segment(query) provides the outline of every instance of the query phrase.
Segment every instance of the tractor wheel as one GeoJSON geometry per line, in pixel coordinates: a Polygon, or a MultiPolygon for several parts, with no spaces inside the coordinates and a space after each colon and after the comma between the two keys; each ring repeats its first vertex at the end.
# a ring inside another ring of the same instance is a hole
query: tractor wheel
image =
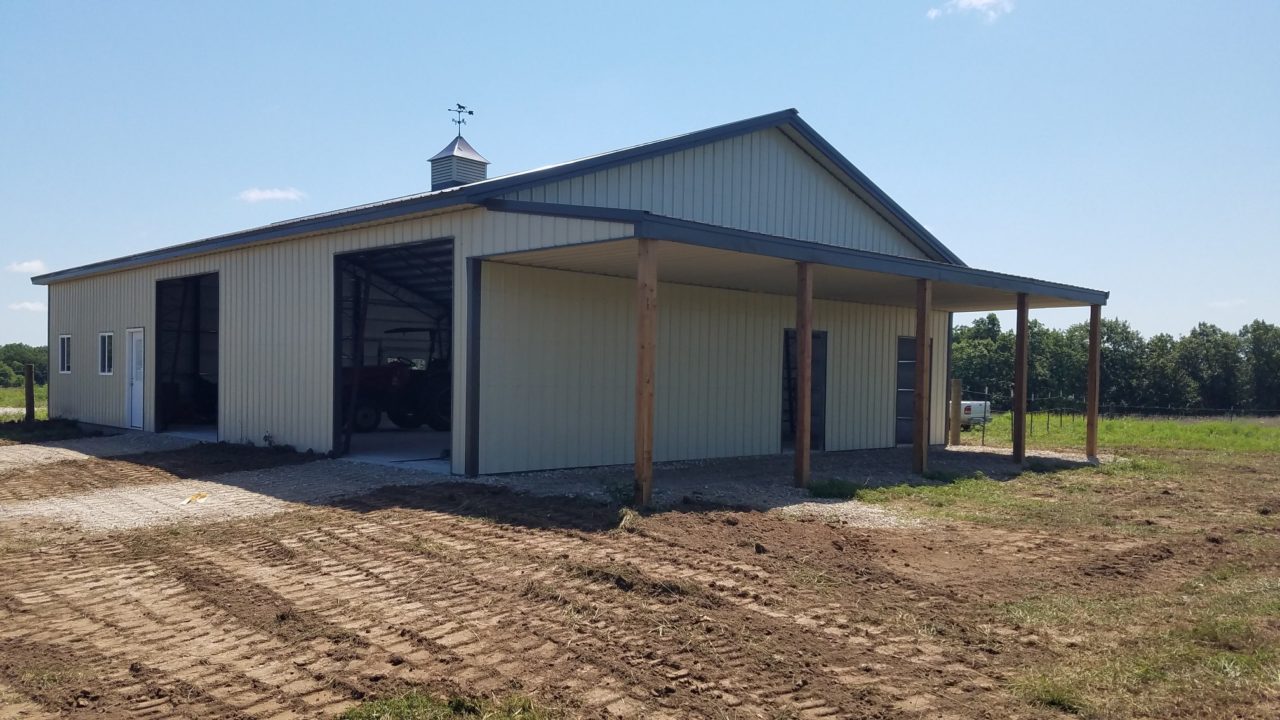
{"type": "Polygon", "coordinates": [[[443,432],[451,431],[451,386],[447,383],[443,383],[433,389],[428,398],[426,405],[425,422],[433,430],[443,432]]]}
{"type": "Polygon", "coordinates": [[[353,421],[354,430],[357,432],[369,432],[377,429],[381,421],[381,412],[376,406],[365,404],[358,404],[355,410],[353,421]]]}

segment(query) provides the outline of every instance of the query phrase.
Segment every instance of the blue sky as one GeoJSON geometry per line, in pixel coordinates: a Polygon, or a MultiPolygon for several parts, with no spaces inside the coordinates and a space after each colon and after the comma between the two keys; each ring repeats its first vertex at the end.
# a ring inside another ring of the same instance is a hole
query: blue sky
{"type": "MultiPolygon", "coordinates": [[[[478,109],[465,135],[492,162],[491,175],[523,170],[791,106],[972,266],[1112,290],[1107,316],[1129,319],[1142,333],[1181,333],[1202,319],[1234,330],[1257,316],[1280,323],[1280,42],[1280,2],[949,0],[808,3],[742,2],[609,3],[53,2],[0,1],[0,341],[45,342],[44,289],[29,285],[29,275],[302,215],[422,191],[430,185],[427,159],[452,137],[446,107],[460,101],[478,109]]],[[[1039,311],[1032,316],[1058,326],[1086,319],[1087,310],[1039,311]]]]}

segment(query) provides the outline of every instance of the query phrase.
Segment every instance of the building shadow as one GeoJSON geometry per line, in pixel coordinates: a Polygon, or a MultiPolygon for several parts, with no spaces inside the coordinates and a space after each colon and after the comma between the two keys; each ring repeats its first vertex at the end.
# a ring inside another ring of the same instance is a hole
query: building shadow
{"type": "MultiPolygon", "coordinates": [[[[91,442],[48,444],[63,449],[73,445],[85,456],[111,460],[114,464],[93,470],[103,477],[87,477],[82,485],[59,483],[47,496],[60,495],[73,487],[79,492],[119,493],[119,511],[126,513],[131,502],[154,513],[156,505],[173,504],[172,517],[156,517],[156,523],[201,519],[202,514],[178,505],[199,492],[213,499],[203,516],[212,521],[246,516],[269,505],[278,513],[282,503],[331,507],[362,513],[399,510],[436,512],[531,528],[600,532],[618,527],[621,509],[631,504],[633,467],[625,465],[513,474],[466,479],[414,469],[343,460],[283,449],[212,443],[172,446],[156,440],[156,452],[120,452],[148,446],[137,436],[125,439],[98,438],[91,442]]],[[[817,497],[792,483],[793,455],[767,456],[659,463],[655,467],[653,506],[643,512],[765,511],[802,505],[844,503],[849,499],[817,497]]],[[[929,472],[922,476],[910,473],[910,448],[890,449],[815,453],[812,460],[813,485],[835,482],[856,489],[911,485],[938,485],[980,475],[999,481],[1011,480],[1027,472],[1047,472],[1088,466],[1086,458],[1053,453],[1034,453],[1021,465],[1012,462],[1010,450],[995,448],[932,449],[929,472]]]]}

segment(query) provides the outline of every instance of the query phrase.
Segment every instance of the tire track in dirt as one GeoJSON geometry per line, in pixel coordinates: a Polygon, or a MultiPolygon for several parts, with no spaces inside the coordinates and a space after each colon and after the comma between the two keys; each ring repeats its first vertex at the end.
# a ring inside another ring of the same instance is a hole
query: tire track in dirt
{"type": "MultiPolygon", "coordinates": [[[[826,611],[816,605],[827,598],[819,594],[806,594],[788,585],[792,599],[785,612],[742,599],[743,590],[720,594],[722,600],[759,613],[772,620],[791,622],[870,655],[866,664],[888,687],[896,683],[906,688],[917,684],[920,672],[945,664],[952,678],[937,679],[938,688],[965,683],[968,690],[992,684],[978,669],[969,667],[970,659],[963,653],[953,652],[911,636],[887,636],[877,644],[864,638],[880,636],[883,628],[851,625],[842,617],[843,606],[826,611]],[[899,660],[901,667],[894,675],[884,675],[887,659],[899,660]],[[811,612],[793,615],[795,606],[810,606],[811,612]]],[[[627,562],[649,572],[697,580],[713,591],[732,586],[733,579],[703,574],[715,571],[699,563],[667,562],[665,558],[685,559],[690,553],[672,552],[685,546],[638,533],[588,536],[572,532],[549,538],[543,532],[531,538],[528,531],[481,522],[475,527],[457,528],[457,517],[428,515],[408,523],[393,521],[394,531],[419,531],[453,536],[482,537],[516,556],[555,557],[557,553],[588,562],[609,562],[625,556],[627,562]]],[[[935,706],[951,706],[965,716],[974,717],[980,714],[969,701],[950,693],[931,698],[895,690],[913,708],[936,712],[935,706]]],[[[882,582],[882,588],[899,584],[897,596],[903,607],[930,608],[931,601],[925,590],[895,578],[894,583],[882,582]]],[[[728,567],[735,577],[769,578],[764,569],[738,561],[709,563],[720,568],[728,567]]],[[[832,670],[840,682],[851,685],[864,684],[868,671],[865,667],[851,671],[846,667],[832,670]]],[[[887,578],[873,575],[871,579],[883,581],[887,578]]],[[[768,627],[770,634],[778,628],[768,627]]]]}
{"type": "Polygon", "coordinates": [[[111,657],[139,647],[148,666],[238,711],[258,718],[342,707],[355,696],[397,684],[433,686],[451,678],[469,693],[534,688],[591,716],[668,717],[774,716],[819,717],[1001,716],[1001,701],[984,708],[951,693],[949,679],[972,673],[958,652],[857,621],[858,593],[889,589],[876,605],[926,608],[936,590],[876,574],[856,575],[835,603],[829,594],[796,585],[770,556],[750,563],[751,548],[714,555],[661,532],[585,532],[572,527],[524,527],[412,506],[418,497],[434,489],[396,489],[396,504],[345,502],[349,509],[308,508],[268,523],[240,521],[206,526],[195,534],[133,533],[20,557],[3,573],[23,576],[23,594],[7,604],[78,620],[68,635],[89,638],[94,648],[111,657]],[[617,563],[636,573],[638,587],[625,591],[608,578],[617,563]],[[644,589],[671,583],[677,592],[650,594],[644,589]],[[192,666],[189,656],[212,655],[209,665],[192,666]],[[243,602],[227,596],[242,587],[243,602]]]}
{"type": "Polygon", "coordinates": [[[60,624],[59,630],[69,642],[87,642],[104,655],[118,659],[117,667],[140,661],[209,694],[223,704],[253,716],[266,717],[292,712],[333,714],[352,703],[351,688],[335,688],[328,675],[302,670],[325,659],[325,646],[298,642],[290,645],[239,623],[235,618],[193,596],[181,583],[163,577],[160,567],[142,563],[130,568],[106,568],[107,582],[93,582],[93,586],[68,583],[53,591],[56,599],[51,605],[57,616],[75,618],[60,624]]]}
{"type": "Polygon", "coordinates": [[[69,644],[51,643],[35,637],[0,639],[0,678],[44,709],[59,714],[92,714],[100,716],[215,718],[235,720],[246,716],[199,689],[152,667],[134,661],[124,670],[116,659],[86,648],[83,643],[69,644]]]}
{"type": "MultiPolygon", "coordinates": [[[[696,572],[682,565],[662,562],[647,566],[639,560],[634,535],[622,534],[587,536],[571,533],[548,537],[547,533],[527,531],[482,523],[477,527],[458,528],[458,519],[445,516],[421,519],[411,523],[392,521],[382,528],[382,535],[374,541],[393,542],[394,534],[417,531],[447,534],[454,537],[464,536],[492,538],[497,537],[511,542],[495,542],[503,546],[501,556],[526,557],[544,560],[557,557],[557,550],[583,550],[583,540],[589,545],[584,551],[591,553],[588,558],[567,551],[558,555],[603,564],[625,555],[627,561],[652,570],[656,569],[688,578],[696,576],[696,572]],[[609,542],[626,547],[610,547],[609,542]]],[[[731,655],[734,648],[750,646],[753,642],[752,632],[769,636],[796,630],[785,626],[794,623],[811,636],[810,630],[816,623],[804,617],[794,618],[787,613],[755,608],[764,617],[757,623],[749,623],[721,655],[731,655]]],[[[815,698],[806,693],[796,693],[794,687],[780,686],[764,691],[763,697],[781,698],[784,703],[808,709],[805,715],[819,717],[836,711],[823,709],[818,698],[838,696],[840,691],[822,687],[815,698]]],[[[889,653],[901,657],[905,663],[895,680],[901,680],[904,686],[909,686],[922,669],[917,665],[922,662],[934,663],[940,660],[939,647],[926,645],[914,658],[903,652],[889,653]]],[[[888,643],[876,646],[846,630],[835,632],[828,627],[827,636],[837,635],[836,641],[853,645],[865,653],[876,652],[869,657],[881,672],[886,668],[886,649],[894,646],[888,643]]],[[[944,696],[932,701],[917,697],[912,704],[921,708],[942,705],[960,708],[966,717],[980,716],[970,704],[958,698],[944,696]]],[[[761,678],[761,670],[745,667],[736,661],[741,658],[734,656],[731,665],[736,674],[761,678]]],[[[849,668],[834,668],[832,672],[841,684],[847,684],[849,668]]],[[[741,607],[749,605],[734,593],[723,597],[726,603],[741,607]]],[[[915,637],[889,638],[903,648],[911,648],[915,637]]],[[[735,615],[732,620],[726,620],[725,628],[735,628],[742,618],[735,615]]],[[[953,673],[968,669],[954,661],[949,669],[953,673]]],[[[866,676],[866,669],[860,669],[855,674],[860,682],[866,676]]],[[[662,552],[664,557],[671,557],[669,550],[659,547],[655,552],[662,552]]],[[[973,679],[984,681],[979,673],[969,672],[973,679]]],[[[598,595],[583,599],[589,601],[600,599],[598,595]]],[[[734,567],[743,567],[742,563],[734,563],[734,567]]],[[[608,605],[616,602],[609,598],[608,605]]],[[[569,587],[582,587],[568,583],[569,587]]]]}
{"type": "MultiPolygon", "coordinates": [[[[384,526],[366,519],[354,527],[329,533],[330,541],[318,548],[327,559],[336,558],[362,565],[362,570],[373,574],[394,593],[403,593],[404,578],[397,574],[387,575],[385,566],[422,568],[422,554],[390,553],[387,548],[402,544],[394,539],[407,533],[403,526],[384,526]],[[371,565],[364,559],[382,554],[386,558],[371,565]],[[333,547],[334,541],[349,547],[346,551],[333,547]]],[[[618,591],[587,582],[579,582],[536,564],[497,564],[492,557],[477,556],[482,546],[458,540],[453,547],[461,547],[469,555],[429,569],[422,574],[438,577],[451,566],[466,567],[472,578],[496,578],[529,577],[533,582],[547,580],[554,583],[560,600],[581,606],[600,604],[606,607],[619,604],[618,591]]],[[[794,676],[754,688],[734,688],[742,695],[772,705],[781,705],[807,711],[806,716],[820,717],[839,714],[840,708],[825,706],[814,691],[798,692],[794,676]]],[[[679,657],[689,666],[718,666],[722,684],[734,673],[749,676],[771,675],[766,668],[748,668],[749,656],[738,651],[734,643],[723,641],[701,656],[687,653],[679,657]]],[[[601,646],[606,653],[611,646],[640,647],[653,644],[652,639],[626,633],[607,620],[592,624],[594,631],[607,634],[601,646]]],[[[511,592],[509,585],[477,582],[471,586],[454,590],[476,596],[492,596],[511,592]]],[[[635,624],[636,613],[670,613],[670,608],[657,603],[627,603],[618,615],[630,615],[631,624],[635,624]]],[[[689,683],[700,691],[715,688],[715,683],[694,680],[689,683]]],[[[496,554],[510,560],[512,555],[503,548],[489,547],[484,554],[496,554]]],[[[561,621],[562,608],[554,605],[549,609],[552,621],[561,621]]],[[[744,700],[727,691],[721,700],[736,704],[744,700]]],[[[638,663],[643,671],[652,673],[652,662],[641,658],[638,663]]],[[[518,613],[528,621],[537,614],[524,607],[518,613]]],[[[432,529],[440,529],[441,521],[434,518],[430,523],[432,529]]],[[[677,656],[679,648],[671,648],[664,656],[677,656]]],[[[839,687],[827,687],[821,694],[834,690],[839,694],[839,687]]],[[[317,534],[308,534],[311,543],[317,541],[317,534]]],[[[698,625],[695,617],[686,619],[690,624],[698,625]]],[[[459,523],[455,517],[444,522],[459,523]]]]}
{"type": "MultiPolygon", "coordinates": [[[[532,686],[520,651],[540,650],[544,672],[549,678],[583,675],[571,646],[583,639],[571,638],[528,605],[515,612],[497,605],[495,588],[478,583],[452,563],[434,561],[351,542],[351,528],[332,532],[316,531],[303,534],[299,539],[282,538],[282,543],[304,557],[303,562],[277,566],[257,565],[252,557],[233,551],[221,551],[206,558],[228,572],[265,579],[295,605],[368,637],[375,642],[430,644],[404,649],[406,659],[433,659],[447,667],[451,677],[484,693],[532,686]],[[510,650],[514,627],[532,636],[526,647],[510,650]]],[[[657,711],[625,697],[625,693],[608,691],[589,693],[583,702],[593,709],[607,709],[618,715],[634,715],[628,710],[657,711]]],[[[632,683],[606,672],[591,672],[591,686],[626,688],[632,683]]]]}

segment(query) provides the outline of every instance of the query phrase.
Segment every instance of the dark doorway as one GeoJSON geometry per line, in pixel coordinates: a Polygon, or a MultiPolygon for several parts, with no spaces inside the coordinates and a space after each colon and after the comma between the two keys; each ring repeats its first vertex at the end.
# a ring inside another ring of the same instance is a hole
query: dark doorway
{"type": "MultiPolygon", "coordinates": [[[[811,449],[816,451],[825,450],[825,406],[827,382],[827,331],[813,331],[813,374],[811,388],[811,449]]],[[[796,330],[787,328],[784,332],[782,421],[781,428],[783,449],[795,447],[797,382],[796,374],[797,362],[796,330]]]]}
{"type": "MultiPolygon", "coordinates": [[[[914,443],[914,402],[916,359],[916,338],[912,336],[899,336],[897,346],[896,384],[895,443],[901,445],[914,443]]],[[[932,395],[932,373],[929,379],[930,395],[932,395]]],[[[932,338],[928,346],[932,352],[932,338]]]]}
{"type": "Polygon", "coordinates": [[[449,458],[452,408],[453,241],[435,240],[338,255],[335,259],[335,448],[340,452],[395,463],[434,462],[449,458]]]}
{"type": "Polygon", "coordinates": [[[219,278],[217,272],[161,281],[156,283],[156,431],[216,428],[218,415],[219,325],[219,278]]]}

